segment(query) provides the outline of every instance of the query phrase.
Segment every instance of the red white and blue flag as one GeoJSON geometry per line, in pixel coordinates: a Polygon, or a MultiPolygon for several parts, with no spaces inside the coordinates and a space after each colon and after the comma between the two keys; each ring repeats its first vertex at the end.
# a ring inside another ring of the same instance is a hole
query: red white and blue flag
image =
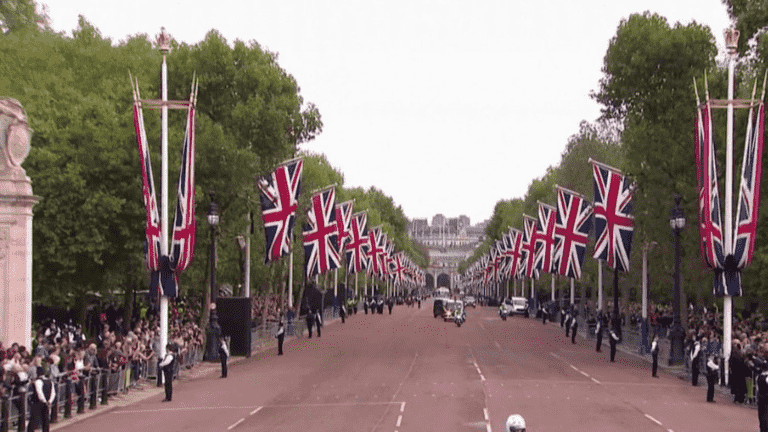
{"type": "Polygon", "coordinates": [[[347,274],[359,273],[368,268],[367,254],[370,247],[367,226],[367,212],[360,212],[354,214],[351,221],[350,240],[346,247],[347,274]]]}
{"type": "Polygon", "coordinates": [[[503,238],[505,245],[503,253],[507,261],[506,266],[504,270],[504,274],[507,279],[518,278],[520,273],[519,268],[521,267],[522,255],[522,234],[518,229],[510,228],[509,232],[505,234],[503,238]]]}
{"type": "Polygon", "coordinates": [[[580,279],[589,235],[592,225],[592,206],[584,196],[556,185],[557,193],[557,214],[555,230],[555,244],[553,258],[553,266],[558,274],[571,278],[580,279]]]}
{"type": "Polygon", "coordinates": [[[336,205],[336,211],[337,237],[339,251],[343,251],[346,249],[346,245],[349,241],[351,233],[351,225],[354,201],[350,200],[336,205]]]}
{"type": "Polygon", "coordinates": [[[524,276],[528,278],[537,279],[539,275],[539,272],[535,265],[535,258],[538,251],[537,244],[537,219],[524,214],[524,227],[522,244],[523,260],[522,259],[524,276]]]}
{"type": "Polygon", "coordinates": [[[593,171],[594,210],[595,218],[595,231],[596,239],[593,257],[605,261],[610,268],[626,272],[629,268],[632,239],[634,227],[634,217],[632,213],[633,200],[635,191],[635,184],[616,169],[590,159],[593,171]]]}
{"type": "Polygon", "coordinates": [[[384,272],[381,268],[381,260],[380,256],[384,254],[384,245],[385,239],[381,227],[375,227],[368,231],[369,245],[367,260],[368,262],[368,274],[372,276],[379,276],[384,272]]]}
{"type": "MultiPolygon", "coordinates": [[[[177,277],[191,264],[194,252],[196,227],[195,217],[195,104],[194,94],[190,96],[190,104],[187,115],[187,120],[177,192],[177,203],[173,226],[173,234],[170,253],[170,264],[177,277]]],[[[175,297],[178,293],[171,295],[165,292],[165,296],[175,297]]]]}
{"type": "Polygon", "coordinates": [[[538,251],[535,260],[535,266],[539,271],[548,272],[555,272],[552,264],[553,248],[555,239],[554,236],[557,212],[555,207],[539,202],[538,205],[538,214],[536,239],[538,251]]]}
{"type": "Polygon", "coordinates": [[[301,185],[301,181],[303,170],[303,160],[299,158],[284,162],[274,172],[259,179],[258,184],[261,192],[260,197],[265,233],[265,264],[271,262],[289,254],[292,247],[292,240],[301,185]]]}
{"type": "Polygon", "coordinates": [[[330,270],[340,267],[340,258],[338,249],[335,212],[336,212],[335,187],[330,187],[312,196],[310,207],[307,214],[307,222],[304,226],[303,237],[305,256],[306,275],[308,279],[318,274],[322,274],[330,270]]]}
{"type": "Polygon", "coordinates": [[[406,259],[402,252],[397,252],[393,257],[391,261],[392,263],[392,267],[393,283],[395,287],[401,287],[405,283],[406,273],[406,259]]]}

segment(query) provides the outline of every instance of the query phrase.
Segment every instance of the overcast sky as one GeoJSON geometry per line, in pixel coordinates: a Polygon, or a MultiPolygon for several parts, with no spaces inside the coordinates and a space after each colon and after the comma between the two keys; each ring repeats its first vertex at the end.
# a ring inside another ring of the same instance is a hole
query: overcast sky
{"type": "Polygon", "coordinates": [[[497,200],[523,196],[532,180],[543,175],[548,166],[557,164],[569,136],[577,132],[580,120],[594,121],[600,114],[598,105],[588,96],[599,85],[603,57],[621,19],[646,10],[664,15],[670,23],[695,21],[709,26],[721,47],[728,18],[721,0],[602,0],[557,1],[487,0],[461,1],[397,0],[377,1],[345,0],[227,0],[209,1],[131,0],[44,0],[54,29],[71,33],[80,13],[114,43],[138,32],[155,36],[163,25],[174,39],[195,44],[211,29],[217,29],[229,40],[255,41],[279,55],[279,64],[298,81],[304,100],[318,105],[325,126],[322,135],[301,148],[326,154],[331,163],[345,174],[345,186],[378,187],[402,206],[408,218],[468,215],[474,224],[490,217],[497,200]]]}

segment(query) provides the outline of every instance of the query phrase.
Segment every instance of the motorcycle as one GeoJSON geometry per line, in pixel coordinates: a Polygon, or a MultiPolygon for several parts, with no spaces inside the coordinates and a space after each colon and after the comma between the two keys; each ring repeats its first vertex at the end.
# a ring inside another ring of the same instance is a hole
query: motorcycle
{"type": "Polygon", "coordinates": [[[461,327],[461,324],[463,324],[465,320],[465,314],[463,313],[459,314],[457,314],[454,316],[454,320],[457,326],[457,327],[461,327]]]}
{"type": "Polygon", "coordinates": [[[507,317],[506,311],[502,308],[499,309],[499,314],[503,321],[506,321],[507,317]]]}

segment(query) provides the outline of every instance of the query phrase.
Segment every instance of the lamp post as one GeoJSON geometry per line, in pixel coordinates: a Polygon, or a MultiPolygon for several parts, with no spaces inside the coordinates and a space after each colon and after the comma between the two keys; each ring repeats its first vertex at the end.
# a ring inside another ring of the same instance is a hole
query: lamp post
{"type": "Polygon", "coordinates": [[[219,221],[218,207],[214,201],[215,195],[211,192],[211,200],[209,210],[207,215],[207,219],[211,228],[211,241],[209,258],[210,262],[210,317],[208,326],[206,330],[207,341],[206,358],[209,361],[218,361],[218,352],[217,341],[221,331],[218,321],[216,306],[217,293],[216,284],[216,257],[217,228],[219,221]]]}
{"type": "Polygon", "coordinates": [[[674,279],[673,323],[670,335],[671,343],[671,350],[669,360],[669,366],[683,364],[684,359],[683,346],[685,334],[681,325],[681,297],[680,274],[680,233],[685,226],[685,217],[680,203],[681,197],[676,194],[674,198],[675,204],[670,213],[670,226],[675,235],[675,256],[674,279]]]}

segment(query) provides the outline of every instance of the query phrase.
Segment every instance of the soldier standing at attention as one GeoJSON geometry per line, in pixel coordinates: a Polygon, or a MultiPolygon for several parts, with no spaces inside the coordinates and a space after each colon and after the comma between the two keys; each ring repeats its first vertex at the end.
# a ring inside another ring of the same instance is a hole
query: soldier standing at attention
{"type": "Polygon", "coordinates": [[[312,328],[315,320],[315,316],[314,312],[310,309],[309,309],[306,316],[306,321],[307,329],[309,334],[308,338],[312,338],[312,328]]]}
{"type": "Polygon", "coordinates": [[[658,378],[657,372],[658,366],[658,357],[659,351],[658,338],[655,334],[651,346],[651,352],[653,360],[652,367],[652,377],[658,378]]]}
{"type": "Polygon", "coordinates": [[[219,336],[219,344],[218,353],[220,358],[221,364],[221,378],[226,378],[228,370],[227,367],[227,363],[229,355],[229,351],[227,345],[225,336],[219,336]]]}
{"type": "Polygon", "coordinates": [[[285,333],[284,328],[282,321],[279,321],[278,325],[278,329],[276,334],[275,337],[277,339],[278,343],[278,355],[283,355],[283,345],[285,333]]]}

